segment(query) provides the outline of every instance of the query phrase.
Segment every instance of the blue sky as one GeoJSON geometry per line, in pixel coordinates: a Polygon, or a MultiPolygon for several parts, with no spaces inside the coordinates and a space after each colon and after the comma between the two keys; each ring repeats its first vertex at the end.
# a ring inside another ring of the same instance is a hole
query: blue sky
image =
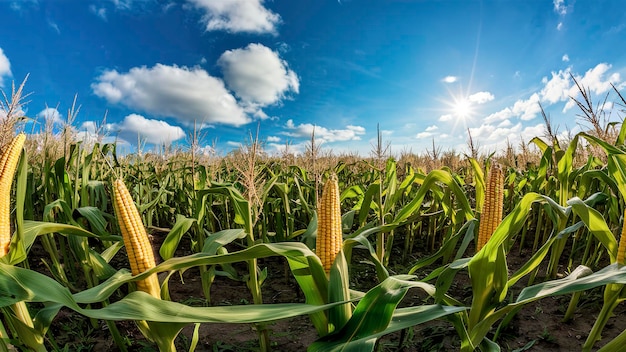
{"type": "MultiPolygon", "coordinates": [[[[377,123],[393,153],[410,152],[421,154],[434,143],[443,150],[465,151],[468,128],[483,153],[501,151],[507,141],[515,145],[544,133],[539,104],[543,106],[560,133],[580,131],[580,118],[570,96],[578,97],[571,75],[591,91],[596,104],[612,91],[611,82],[624,94],[626,71],[626,14],[621,0],[606,1],[540,0],[524,1],[340,0],[99,0],[0,0],[0,88],[9,94],[12,82],[18,84],[29,74],[25,90],[31,93],[24,112],[41,126],[46,118],[64,121],[76,94],[80,110],[73,124],[80,137],[89,138],[96,129],[133,150],[140,139],[148,149],[154,144],[184,144],[195,123],[202,128],[204,143],[224,155],[259,130],[268,153],[280,152],[288,142],[293,152],[303,151],[313,132],[324,150],[369,154],[376,137],[377,123]]],[[[610,93],[607,119],[622,120],[624,108],[612,104],[618,97],[610,93]]]]}

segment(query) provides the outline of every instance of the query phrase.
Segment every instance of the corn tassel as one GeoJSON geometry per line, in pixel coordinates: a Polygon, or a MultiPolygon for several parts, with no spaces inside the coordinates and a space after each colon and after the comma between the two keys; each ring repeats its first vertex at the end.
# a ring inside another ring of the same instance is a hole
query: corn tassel
{"type": "Polygon", "coordinates": [[[4,150],[0,159],[0,257],[5,256],[9,250],[11,239],[10,205],[11,203],[10,193],[14,175],[26,137],[24,133],[19,133],[4,150]]]}
{"type": "Polygon", "coordinates": [[[316,243],[316,253],[320,259],[326,272],[329,273],[332,265],[343,244],[340,203],[340,198],[337,175],[332,174],[327,181],[324,186],[320,203],[318,206],[318,225],[316,243]]]}
{"type": "Polygon", "coordinates": [[[503,214],[504,177],[502,167],[496,163],[493,163],[489,172],[489,179],[485,191],[485,199],[482,213],[481,214],[478,234],[477,247],[477,251],[481,250],[491,237],[502,220],[503,214]]]}
{"type": "MultiPolygon", "coordinates": [[[[114,208],[128,256],[132,274],[137,275],[156,266],[151,244],[138,211],[127,188],[122,180],[118,179],[113,183],[114,195],[114,208]]],[[[136,282],[137,289],[150,294],[155,297],[160,298],[160,286],[156,272],[145,279],[136,282]]]]}

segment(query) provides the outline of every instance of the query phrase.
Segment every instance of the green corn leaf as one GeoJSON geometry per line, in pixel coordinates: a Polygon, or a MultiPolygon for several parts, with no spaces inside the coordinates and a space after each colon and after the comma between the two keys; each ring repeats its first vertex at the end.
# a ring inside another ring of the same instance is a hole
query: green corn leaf
{"type": "Polygon", "coordinates": [[[198,221],[193,218],[189,218],[179,214],[177,214],[176,219],[174,225],[167,235],[162,244],[159,250],[160,256],[165,260],[170,259],[174,254],[184,234],[188,232],[191,227],[198,221]]]}
{"type": "Polygon", "coordinates": [[[387,333],[401,329],[409,324],[423,322],[443,316],[458,311],[464,310],[464,308],[443,309],[439,306],[432,306],[416,311],[402,311],[400,315],[396,316],[396,321],[391,325],[397,306],[405,295],[410,287],[428,287],[430,291],[432,286],[421,282],[409,281],[410,277],[406,276],[390,277],[367,292],[357,305],[351,318],[342,329],[338,331],[321,338],[309,346],[307,352],[328,351],[373,351],[377,338],[387,333]]]}

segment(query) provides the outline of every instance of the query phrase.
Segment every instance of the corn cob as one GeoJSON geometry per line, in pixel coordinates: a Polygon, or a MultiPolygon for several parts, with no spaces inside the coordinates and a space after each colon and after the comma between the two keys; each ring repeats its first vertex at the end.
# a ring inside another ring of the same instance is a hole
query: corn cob
{"type": "Polygon", "coordinates": [[[625,262],[626,252],[626,208],[624,211],[624,222],[621,233],[618,249],[617,256],[617,261],[616,259],[617,264],[622,265],[626,264],[625,262]]]}
{"type": "Polygon", "coordinates": [[[339,189],[337,176],[332,173],[324,186],[320,203],[318,206],[318,225],[316,243],[316,253],[320,259],[326,272],[329,273],[332,265],[343,244],[339,189]]]}
{"type": "Polygon", "coordinates": [[[24,133],[20,133],[13,139],[11,143],[7,145],[0,158],[0,246],[0,257],[4,256],[8,253],[11,240],[10,204],[11,202],[10,193],[14,175],[26,137],[24,133]]]}
{"type": "MultiPolygon", "coordinates": [[[[113,187],[114,191],[114,208],[129,260],[132,274],[136,275],[140,274],[156,265],[151,244],[138,211],[127,188],[122,180],[119,179],[114,181],[113,187]]],[[[155,297],[160,298],[160,286],[156,272],[145,279],[136,282],[137,289],[150,294],[155,297]]]]}
{"type": "Polygon", "coordinates": [[[503,213],[504,177],[502,167],[496,163],[493,163],[489,172],[489,179],[486,186],[483,210],[480,216],[480,220],[477,244],[477,251],[481,250],[483,246],[487,243],[502,220],[503,213]]]}

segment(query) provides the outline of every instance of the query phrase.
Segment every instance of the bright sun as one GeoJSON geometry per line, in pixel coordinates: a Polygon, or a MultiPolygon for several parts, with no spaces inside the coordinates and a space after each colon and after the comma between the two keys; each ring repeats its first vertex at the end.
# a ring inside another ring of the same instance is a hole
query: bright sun
{"type": "Polygon", "coordinates": [[[464,98],[460,98],[462,99],[455,100],[455,101],[452,108],[453,108],[453,112],[455,116],[459,118],[464,119],[468,118],[473,112],[473,110],[471,102],[464,98]]]}

